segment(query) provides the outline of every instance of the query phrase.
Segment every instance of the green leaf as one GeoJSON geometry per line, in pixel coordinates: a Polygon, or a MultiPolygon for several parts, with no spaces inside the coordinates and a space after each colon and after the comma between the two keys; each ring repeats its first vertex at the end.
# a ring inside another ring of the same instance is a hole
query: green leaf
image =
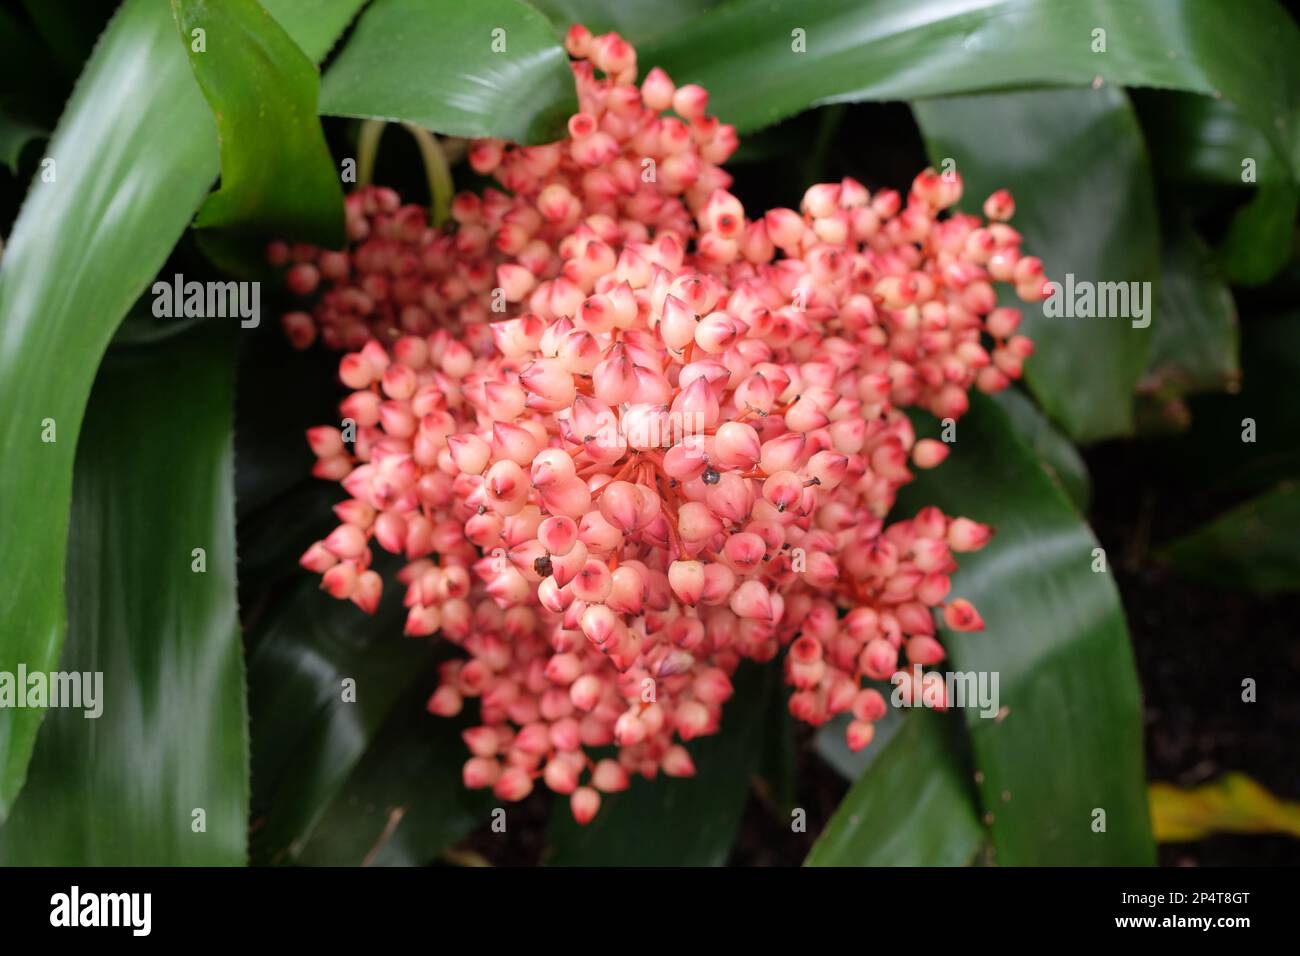
{"type": "MultiPolygon", "coordinates": [[[[695,18],[723,7],[727,0],[581,0],[528,0],[529,4],[547,16],[561,38],[572,24],[582,24],[595,34],[615,31],[636,45],[644,44],[687,25],[695,18]]],[[[648,67],[655,64],[642,62],[641,66],[648,67]]]]}
{"type": "MultiPolygon", "coordinates": [[[[951,593],[972,601],[987,625],[982,632],[945,634],[949,671],[998,675],[999,716],[984,717],[985,707],[965,709],[984,810],[989,815],[997,863],[1008,865],[1149,865],[1155,861],[1144,786],[1140,697],[1123,611],[1109,570],[1095,571],[1100,554],[1095,538],[1011,427],[1008,417],[987,397],[975,395],[970,412],[960,420],[954,452],[941,468],[923,474],[900,495],[899,514],[912,514],[923,504],[994,525],[997,533],[982,551],[960,555],[951,593]],[[1094,832],[1095,810],[1105,811],[1105,832],[1094,832]]],[[[936,422],[919,429],[937,435],[936,422]]]]}
{"type": "MultiPolygon", "coordinates": [[[[853,718],[848,714],[840,714],[818,730],[814,738],[814,746],[818,754],[839,774],[850,781],[858,780],[876,760],[904,723],[901,710],[890,708],[875,725],[875,729],[871,744],[856,753],[848,748],[846,736],[847,727],[853,718]]],[[[887,683],[881,682],[876,686],[888,700],[892,687],[887,683]]]]}
{"type": "Polygon", "coordinates": [[[1078,511],[1083,515],[1089,511],[1091,499],[1091,481],[1086,464],[1076,447],[1056,429],[1027,396],[1015,389],[1007,389],[993,398],[1008,416],[1021,440],[1035,453],[1044,469],[1053,480],[1058,482],[1078,511]]]}
{"type": "Polygon", "coordinates": [[[478,826],[489,823],[491,810],[499,801],[489,790],[469,791],[462,784],[462,768],[469,756],[459,732],[471,723],[464,717],[449,719],[428,715],[424,705],[430,691],[419,687],[418,692],[402,698],[311,835],[298,861],[302,865],[332,865],[422,866],[428,864],[478,826]]]}
{"type": "Polygon", "coordinates": [[[302,52],[314,63],[320,64],[367,0],[261,0],[261,4],[287,32],[302,52]]]}
{"type": "Polygon", "coordinates": [[[392,709],[431,664],[430,644],[402,636],[404,613],[399,589],[389,587],[376,614],[369,618],[349,603],[338,601],[319,591],[316,580],[303,573],[303,580],[263,618],[250,627],[249,695],[252,732],[252,859],[255,864],[294,862],[392,709]]]}
{"type": "Polygon", "coordinates": [[[1226,275],[1235,285],[1260,285],[1269,281],[1291,260],[1295,242],[1297,211],[1300,207],[1300,189],[1294,181],[1280,179],[1261,183],[1255,196],[1233,219],[1219,249],[1219,258],[1226,275]]]}
{"type": "Polygon", "coordinates": [[[321,112],[331,115],[404,121],[451,136],[496,137],[524,143],[545,143],[563,137],[568,117],[577,110],[576,93],[566,54],[543,15],[517,0],[477,0],[472,5],[459,0],[376,0],[364,13],[345,47],[325,75],[321,95],[321,112]]]}
{"type": "MultiPolygon", "coordinates": [[[[961,97],[915,103],[914,110],[936,169],[952,159],[964,182],[963,209],[976,210],[996,188],[1010,188],[1018,205],[1013,225],[1024,234],[1024,253],[1042,257],[1049,279],[1064,284],[1071,273],[1075,283],[1154,283],[1159,265],[1159,229],[1147,156],[1131,106],[1123,92],[1106,86],[1098,90],[1060,90],[961,97]]],[[[1024,332],[1035,341],[1035,353],[1025,364],[1025,380],[1045,411],[1076,441],[1087,442],[1132,431],[1134,388],[1145,365],[1151,330],[1135,326],[1137,310],[1130,301],[1130,317],[1087,318],[1049,317],[1046,303],[1007,302],[1024,309],[1024,332]]],[[[1143,286],[1146,321],[1151,321],[1151,286],[1143,286]]]]}
{"type": "Polygon", "coordinates": [[[26,786],[0,833],[0,860],[7,865],[243,865],[247,858],[248,748],[242,652],[236,602],[232,446],[233,331],[210,324],[156,346],[115,351],[97,378],[77,454],[67,571],[69,624],[59,671],[102,673],[101,716],[88,720],[81,709],[52,709],[43,724],[26,786]],[[195,833],[195,809],[202,809],[204,827],[195,833]],[[194,570],[198,548],[203,548],[201,573],[194,570]]]}
{"type": "Polygon", "coordinates": [[[850,789],[805,860],[805,866],[955,866],[970,863],[985,838],[967,772],[957,755],[961,752],[953,721],[930,710],[917,710],[905,716],[873,762],[850,789]]]}
{"type": "Polygon", "coordinates": [[[257,0],[171,0],[176,21],[196,79],[215,116],[221,145],[221,187],[203,205],[195,224],[199,228],[227,227],[242,232],[287,238],[299,238],[338,248],[345,239],[342,189],[316,112],[319,77],[316,67],[257,0]]]}
{"type": "Polygon", "coordinates": [[[823,0],[815,4],[795,0],[735,0],[668,33],[641,52],[640,63],[663,66],[677,82],[699,82],[711,92],[711,111],[744,132],[770,124],[813,106],[833,102],[906,99],[1037,86],[1088,86],[1100,75],[1107,85],[1159,87],[1219,96],[1237,105],[1266,136],[1294,173],[1300,170],[1300,150],[1297,146],[1297,104],[1300,93],[1300,32],[1283,7],[1270,0],[1235,5],[1213,0],[990,0],[974,4],[965,0],[823,0]],[[1105,30],[1105,52],[1094,52],[1096,28],[1105,30]],[[797,52],[796,30],[803,30],[804,52],[797,52]]]}
{"type": "Polygon", "coordinates": [[[1290,260],[1294,242],[1298,192],[1288,164],[1277,156],[1259,130],[1231,103],[1206,97],[1162,91],[1142,93],[1136,101],[1143,127],[1152,148],[1154,167],[1159,177],[1179,187],[1178,202],[1185,208],[1207,207],[1217,212],[1216,205],[1252,190],[1252,199],[1236,212],[1218,252],[1221,267],[1233,283],[1253,286],[1269,281],[1290,260]]]}
{"type": "Polygon", "coordinates": [[[45,138],[48,134],[46,130],[39,127],[0,113],[0,160],[14,176],[18,174],[20,159],[23,151],[29,143],[45,138]]]}
{"type": "MultiPolygon", "coordinates": [[[[314,478],[309,478],[280,495],[260,509],[239,518],[237,537],[239,545],[241,603],[247,610],[245,620],[246,628],[256,623],[254,615],[273,610],[276,603],[285,598],[286,587],[295,588],[302,583],[303,570],[298,564],[298,559],[312,542],[322,539],[339,523],[331,508],[341,500],[337,488],[314,478]]],[[[238,430],[236,436],[236,488],[240,486],[241,453],[238,430]]],[[[255,630],[253,638],[262,633],[255,630]]]]}
{"type": "Polygon", "coordinates": [[[1163,395],[1179,395],[1194,391],[1218,390],[1235,385],[1239,379],[1237,310],[1230,291],[1220,275],[1208,248],[1191,227],[1179,219],[1167,224],[1160,284],[1153,323],[1149,365],[1142,388],[1163,395]]]}
{"type": "Polygon", "coordinates": [[[1300,489],[1288,482],[1227,512],[1203,527],[1163,548],[1163,555],[1179,572],[1209,584],[1269,594],[1300,590],[1300,544],[1295,533],[1300,526],[1300,489]]]}
{"type": "Polygon", "coordinates": [[[1134,95],[1135,104],[1153,155],[1153,167],[1160,178],[1185,186],[1222,186],[1241,188],[1246,185],[1244,162],[1249,159],[1254,163],[1253,172],[1258,179],[1286,179],[1290,177],[1289,166],[1275,156],[1267,140],[1237,107],[1222,99],[1166,90],[1140,91],[1134,95]]]}
{"type": "Polygon", "coordinates": [[[692,742],[689,748],[698,773],[690,779],[657,778],[651,781],[636,776],[623,794],[603,794],[600,812],[585,827],[574,822],[567,799],[557,799],[548,836],[548,850],[543,860],[553,866],[719,866],[726,862],[740,824],[751,776],[760,762],[765,708],[775,706],[780,677],[777,667],[743,664],[733,677],[736,695],[723,706],[721,731],[692,742]]]}
{"type": "MultiPolygon", "coordinates": [[[[216,173],[211,120],[188,73],[168,10],[148,0],[128,0],[114,19],[87,66],[48,149],[57,179],[35,182],[13,230],[0,267],[0,327],[5,328],[6,346],[0,353],[0,430],[11,457],[0,493],[0,535],[8,544],[2,561],[9,584],[0,598],[0,668],[11,670],[20,660],[33,670],[50,670],[58,660],[63,624],[62,582],[74,453],[80,422],[97,364],[118,321],[162,263],[216,173]],[[57,443],[41,443],[41,422],[48,418],[57,424],[57,443]]],[[[0,816],[5,815],[22,782],[41,710],[0,711],[0,816]]]]}
{"type": "MultiPolygon", "coordinates": [[[[19,661],[34,670],[50,670],[58,659],[64,620],[63,579],[74,450],[95,370],[118,323],[158,271],[210,187],[218,169],[217,128],[188,67],[169,9],[153,0],[125,0],[89,60],[48,147],[54,179],[34,181],[0,261],[0,324],[6,341],[0,352],[0,442],[10,457],[0,482],[0,539],[6,543],[0,564],[7,585],[0,597],[0,669],[13,669],[19,661]],[[44,419],[56,422],[57,442],[41,442],[44,419]]],[[[4,817],[22,784],[42,710],[0,710],[0,818],[4,817]]],[[[323,54],[322,25],[346,23],[338,11],[355,9],[356,0],[280,0],[270,6],[294,35],[303,26],[313,39],[309,54],[323,54]]]]}

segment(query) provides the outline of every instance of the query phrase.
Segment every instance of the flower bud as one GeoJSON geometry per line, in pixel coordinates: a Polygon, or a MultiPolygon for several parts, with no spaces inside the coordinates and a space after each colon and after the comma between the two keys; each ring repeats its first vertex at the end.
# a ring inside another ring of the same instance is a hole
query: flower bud
{"type": "Polygon", "coordinates": [[[943,614],[945,625],[952,630],[966,632],[983,630],[984,622],[979,613],[969,601],[961,598],[957,598],[949,602],[944,608],[943,614]]]}
{"type": "Polygon", "coordinates": [[[674,594],[685,604],[693,606],[699,603],[703,593],[705,577],[703,563],[693,560],[678,560],[671,563],[668,570],[669,582],[674,594]]]}
{"type": "Polygon", "coordinates": [[[601,800],[599,792],[591,787],[579,787],[572,791],[570,799],[570,807],[575,821],[581,825],[585,825],[591,821],[599,811],[601,800]]]}

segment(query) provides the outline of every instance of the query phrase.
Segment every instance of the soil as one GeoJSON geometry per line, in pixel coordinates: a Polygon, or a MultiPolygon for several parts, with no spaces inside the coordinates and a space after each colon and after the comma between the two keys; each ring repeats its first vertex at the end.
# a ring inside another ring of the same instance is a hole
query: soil
{"type": "MultiPolygon", "coordinates": [[[[1151,448],[1140,450],[1128,443],[1110,443],[1087,454],[1094,490],[1091,525],[1109,554],[1128,617],[1144,700],[1147,778],[1189,787],[1211,781],[1232,770],[1244,773],[1282,799],[1300,800],[1300,700],[1294,691],[1300,684],[1300,650],[1289,596],[1269,598],[1218,589],[1180,578],[1153,557],[1151,548],[1195,528],[1236,500],[1199,490],[1193,479],[1154,462],[1151,448]],[[1243,703],[1241,681],[1249,676],[1257,681],[1257,702],[1243,703]]],[[[1165,865],[1294,865],[1300,862],[1300,840],[1284,836],[1222,835],[1192,844],[1160,846],[1160,862],[1165,865]]]]}

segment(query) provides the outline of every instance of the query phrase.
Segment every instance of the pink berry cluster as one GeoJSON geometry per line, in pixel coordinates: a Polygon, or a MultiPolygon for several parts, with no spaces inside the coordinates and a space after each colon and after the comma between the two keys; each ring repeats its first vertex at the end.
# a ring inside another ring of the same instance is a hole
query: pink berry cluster
{"type": "Polygon", "coordinates": [[[942,213],[961,197],[960,178],[924,171],[905,197],[848,180],[809,188],[800,206],[748,217],[721,165],[738,145],[734,130],[706,113],[707,93],[653,68],[638,87],[635,51],[621,37],[573,27],[566,40],[581,104],[564,141],[530,148],[481,139],[468,152],[471,166],[503,187],[455,197],[451,229],[430,229],[424,212],[385,188],[360,188],[346,202],[351,247],[343,253],[274,244],[269,252],[293,293],[316,296],[313,308],[283,317],[291,341],[342,349],[343,426],[310,429],[316,476],[341,483],[349,498],[334,508],[342,524],[301,558],[330,594],[373,612],[384,584],[371,565],[373,545],[403,556],[407,635],[442,635],[468,655],[444,665],[428,709],[449,716],[477,697],[481,723],[466,732],[465,783],[519,801],[542,779],[584,823],[635,774],[687,776],[695,771],[684,742],[719,730],[739,661],[784,659],[791,713],[814,726],[847,712],[849,746],[866,747],[887,703],[866,681],[902,680],[905,694],[920,693],[900,661],[927,666],[943,660],[935,615],[951,630],[980,630],[983,620],[967,600],[948,597],[955,553],[982,548],[991,529],[926,507],[912,519],[883,524],[912,465],[933,468],[947,456],[946,444],[916,439],[903,405],[960,417],[970,389],[1005,389],[1032,350],[1014,309],[996,307],[994,282],[1009,282],[1026,301],[1045,295],[1042,262],[1022,255],[1007,192],[989,197],[985,217],[942,213]],[[618,755],[594,761],[585,751],[610,745],[618,755]]]}

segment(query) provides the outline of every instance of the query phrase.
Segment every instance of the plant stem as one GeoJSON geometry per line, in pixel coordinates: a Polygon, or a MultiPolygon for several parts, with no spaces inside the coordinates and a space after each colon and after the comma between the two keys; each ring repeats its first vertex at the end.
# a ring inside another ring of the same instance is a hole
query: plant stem
{"type": "Polygon", "coordinates": [[[385,121],[369,119],[362,122],[358,138],[357,181],[358,187],[370,185],[373,178],[374,167],[379,143],[386,125],[385,121]]]}
{"type": "Polygon", "coordinates": [[[819,119],[818,128],[812,147],[806,155],[802,170],[805,184],[810,185],[823,180],[826,175],[825,168],[829,152],[846,113],[847,108],[846,104],[835,104],[822,109],[819,119]]]}
{"type": "Polygon", "coordinates": [[[429,185],[430,195],[431,223],[435,227],[439,227],[445,222],[449,215],[453,186],[450,168],[446,157],[436,137],[423,128],[408,123],[404,125],[415,139],[420,149],[429,185]]]}

